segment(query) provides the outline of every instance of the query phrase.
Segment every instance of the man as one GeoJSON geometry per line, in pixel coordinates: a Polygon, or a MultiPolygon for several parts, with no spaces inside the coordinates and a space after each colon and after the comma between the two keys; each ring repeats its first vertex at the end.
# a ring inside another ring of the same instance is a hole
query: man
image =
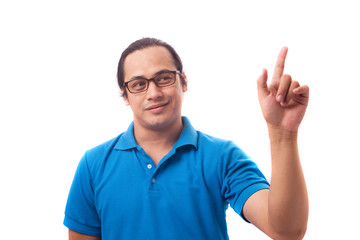
{"type": "Polygon", "coordinates": [[[221,140],[194,130],[187,118],[181,116],[181,108],[184,94],[187,90],[187,81],[180,58],[171,46],[157,39],[143,38],[131,44],[123,53],[119,61],[118,74],[118,82],[125,102],[133,111],[133,122],[125,133],[87,152],[80,162],[69,194],[64,223],[69,229],[69,239],[198,239],[228,239],[225,217],[225,212],[229,204],[245,220],[253,224],[270,237],[274,239],[301,239],[306,231],[308,215],[308,204],[307,191],[298,153],[297,142],[298,128],[307,107],[310,89],[292,80],[290,75],[283,74],[287,47],[283,48],[278,57],[272,81],[267,85],[267,70],[263,70],[258,80],[258,95],[262,111],[268,126],[271,148],[272,167],[271,186],[256,166],[242,150],[230,141],[221,140]]]}

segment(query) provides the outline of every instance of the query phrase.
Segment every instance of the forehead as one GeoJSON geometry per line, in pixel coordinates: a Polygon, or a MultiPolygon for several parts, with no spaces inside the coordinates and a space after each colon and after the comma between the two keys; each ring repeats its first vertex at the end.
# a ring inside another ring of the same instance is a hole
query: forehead
{"type": "Polygon", "coordinates": [[[124,63],[124,73],[125,81],[129,79],[134,76],[138,76],[151,77],[156,73],[161,70],[167,69],[168,70],[175,70],[174,62],[171,54],[165,47],[159,46],[155,46],[139,50],[137,50],[127,56],[124,63]]]}

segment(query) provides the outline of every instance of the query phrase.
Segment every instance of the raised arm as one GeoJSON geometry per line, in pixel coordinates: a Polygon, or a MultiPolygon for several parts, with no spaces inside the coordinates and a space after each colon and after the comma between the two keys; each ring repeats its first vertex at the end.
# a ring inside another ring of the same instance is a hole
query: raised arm
{"type": "Polygon", "coordinates": [[[271,237],[275,239],[302,239],[306,231],[308,216],[308,199],[306,186],[299,156],[297,140],[299,126],[304,116],[307,106],[309,98],[309,89],[307,85],[302,86],[297,82],[292,79],[290,75],[283,74],[286,56],[288,50],[285,46],[279,54],[271,83],[267,86],[267,69],[263,70],[261,75],[258,80],[258,96],[263,115],[267,123],[271,147],[272,170],[271,175],[271,185],[269,190],[262,190],[252,195],[248,200],[244,206],[243,213],[248,220],[271,237]]]}

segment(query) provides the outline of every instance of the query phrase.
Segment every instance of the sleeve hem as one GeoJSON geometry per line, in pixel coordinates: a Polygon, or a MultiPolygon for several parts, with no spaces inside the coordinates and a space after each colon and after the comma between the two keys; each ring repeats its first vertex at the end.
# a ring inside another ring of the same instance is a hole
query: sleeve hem
{"type": "Polygon", "coordinates": [[[243,215],[242,213],[243,207],[246,201],[255,193],[260,190],[267,189],[271,188],[270,187],[268,183],[256,183],[246,188],[241,194],[238,200],[235,204],[233,208],[246,222],[250,223],[243,215]]]}
{"type": "Polygon", "coordinates": [[[101,236],[101,232],[100,228],[96,227],[93,227],[82,224],[74,220],[67,216],[65,216],[63,224],[70,229],[77,232],[88,235],[95,236],[101,236]]]}

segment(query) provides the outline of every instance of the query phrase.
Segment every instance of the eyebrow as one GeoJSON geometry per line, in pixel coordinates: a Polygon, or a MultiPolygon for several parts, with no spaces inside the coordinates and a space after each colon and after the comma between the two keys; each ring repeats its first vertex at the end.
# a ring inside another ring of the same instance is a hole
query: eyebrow
{"type": "MultiPolygon", "coordinates": [[[[158,75],[159,74],[163,73],[164,72],[168,72],[177,71],[175,70],[163,69],[159,71],[154,74],[152,78],[158,75]]],[[[131,77],[129,81],[128,82],[133,80],[140,79],[149,79],[145,77],[142,75],[138,75],[140,76],[135,76],[131,77]]]]}

